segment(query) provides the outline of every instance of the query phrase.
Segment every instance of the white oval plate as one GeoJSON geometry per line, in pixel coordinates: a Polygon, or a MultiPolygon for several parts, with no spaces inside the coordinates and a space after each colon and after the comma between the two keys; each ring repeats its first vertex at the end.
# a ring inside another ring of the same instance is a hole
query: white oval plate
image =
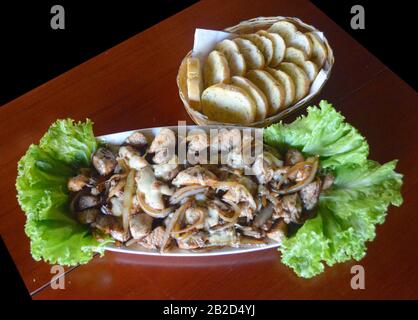
{"type": "MultiPolygon", "coordinates": [[[[212,256],[243,253],[269,249],[272,248],[277,248],[280,244],[276,242],[272,242],[264,245],[251,246],[235,248],[231,247],[226,247],[218,249],[212,249],[208,248],[208,251],[194,251],[178,249],[179,248],[174,249],[169,252],[161,253],[158,251],[145,248],[137,244],[133,244],[128,247],[120,247],[113,245],[106,246],[106,250],[124,253],[144,255],[165,256],[171,256],[176,257],[181,256],[185,257],[198,256],[212,256]]],[[[138,131],[144,134],[148,138],[152,139],[161,129],[166,128],[170,129],[177,133],[179,126],[168,126],[166,127],[150,128],[134,130],[100,136],[96,140],[106,143],[118,145],[123,143],[128,136],[134,132],[138,131]]],[[[242,129],[261,130],[256,128],[229,126],[218,126],[214,125],[208,126],[198,126],[192,125],[190,126],[186,126],[186,132],[193,129],[202,129],[206,131],[210,129],[216,129],[225,128],[230,129],[234,128],[242,129]]]]}

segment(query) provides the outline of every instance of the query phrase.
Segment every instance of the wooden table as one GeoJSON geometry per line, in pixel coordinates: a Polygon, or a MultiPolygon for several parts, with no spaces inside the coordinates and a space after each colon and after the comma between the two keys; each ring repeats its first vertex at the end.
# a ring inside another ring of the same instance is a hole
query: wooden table
{"type": "Polygon", "coordinates": [[[29,291],[35,299],[114,298],[166,298],[170,299],[229,298],[249,299],[324,298],[418,298],[418,259],[417,252],[418,198],[416,192],[418,177],[416,162],[418,155],[418,116],[417,93],[413,90],[308,1],[275,0],[263,1],[214,0],[201,2],[141,33],[41,86],[0,108],[0,172],[1,234],[29,291]],[[23,229],[25,218],[16,201],[15,181],[17,161],[25,152],[30,143],[36,143],[51,123],[58,118],[91,119],[95,122],[95,131],[97,135],[145,127],[175,125],[177,121],[186,119],[190,123],[179,98],[175,78],[180,61],[191,47],[195,27],[221,29],[253,17],[275,15],[296,16],[324,31],[334,49],[336,61],[332,76],[316,102],[323,98],[332,102],[367,138],[371,147],[371,158],[384,162],[396,158],[400,159],[398,170],[406,175],[403,189],[404,203],[400,208],[391,207],[385,224],[378,227],[376,240],[368,245],[368,254],[360,263],[366,271],[366,290],[352,290],[350,286],[350,269],[354,262],[337,265],[312,280],[299,279],[281,262],[277,250],[216,258],[173,258],[133,256],[108,252],[103,258],[95,258],[87,265],[65,269],[66,290],[54,290],[48,285],[51,278],[50,266],[42,262],[36,262],[31,258],[28,241],[23,229]]]}

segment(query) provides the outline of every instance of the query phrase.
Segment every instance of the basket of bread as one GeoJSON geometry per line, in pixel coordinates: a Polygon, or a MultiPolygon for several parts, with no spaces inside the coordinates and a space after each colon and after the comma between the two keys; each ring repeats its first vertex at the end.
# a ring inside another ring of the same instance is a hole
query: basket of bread
{"type": "Polygon", "coordinates": [[[334,61],[333,52],[322,32],[296,18],[284,17],[261,17],[244,21],[235,26],[219,31],[196,29],[194,45],[193,50],[188,53],[181,63],[177,78],[180,97],[188,113],[197,125],[242,125],[262,127],[278,121],[293,112],[307,105],[320,91],[329,77],[334,61]]]}

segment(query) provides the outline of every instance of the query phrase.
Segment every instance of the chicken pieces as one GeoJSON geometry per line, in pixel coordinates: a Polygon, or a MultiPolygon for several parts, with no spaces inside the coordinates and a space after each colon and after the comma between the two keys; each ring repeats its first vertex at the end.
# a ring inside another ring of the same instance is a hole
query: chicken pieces
{"type": "Polygon", "coordinates": [[[136,243],[147,249],[165,251],[175,247],[184,250],[204,250],[208,248],[228,246],[250,246],[282,241],[286,237],[288,224],[301,224],[309,217],[319,201],[321,191],[332,187],[334,177],[329,173],[318,173],[318,157],[309,157],[294,148],[282,154],[267,145],[261,153],[252,153],[254,142],[252,136],[243,134],[240,129],[221,129],[214,137],[216,141],[209,141],[204,130],[193,130],[177,148],[176,134],[171,129],[162,128],[152,141],[138,131],[131,134],[120,147],[111,145],[98,148],[92,157],[93,168],[80,170],[79,174],[69,179],[68,188],[71,193],[71,208],[76,219],[81,223],[91,227],[98,234],[108,234],[121,245],[136,243]],[[209,164],[201,162],[191,163],[190,158],[197,159],[209,151],[219,152],[214,156],[221,163],[209,164]],[[179,154],[180,146],[186,146],[188,163],[183,163],[183,157],[179,154]]]}

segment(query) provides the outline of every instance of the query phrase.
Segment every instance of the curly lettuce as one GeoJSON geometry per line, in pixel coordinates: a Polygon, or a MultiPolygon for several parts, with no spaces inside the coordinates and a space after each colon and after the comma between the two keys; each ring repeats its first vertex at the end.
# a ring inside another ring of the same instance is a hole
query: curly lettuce
{"type": "Polygon", "coordinates": [[[81,122],[76,123],[71,119],[56,121],[42,138],[39,145],[31,145],[18,164],[18,174],[16,182],[17,196],[18,201],[27,218],[24,230],[30,239],[31,253],[34,259],[38,261],[42,259],[52,264],[71,265],[83,264],[89,261],[95,252],[103,253],[105,245],[111,241],[109,238],[102,242],[98,242],[91,234],[87,226],[82,225],[72,218],[69,209],[69,192],[67,188],[68,177],[75,175],[79,167],[89,165],[92,153],[97,149],[97,142],[94,136],[91,121],[81,122]]]}
{"type": "Polygon", "coordinates": [[[325,265],[329,266],[352,259],[359,260],[366,256],[366,242],[374,240],[376,225],[384,222],[387,210],[390,204],[397,206],[402,205],[402,197],[400,192],[402,184],[402,175],[394,171],[397,161],[392,161],[382,165],[367,159],[369,148],[365,138],[352,126],[346,122],[343,116],[339,113],[327,101],[321,101],[318,107],[309,107],[307,116],[302,116],[290,124],[277,123],[264,130],[264,139],[266,143],[281,150],[291,147],[296,148],[308,155],[319,155],[321,169],[331,171],[335,177],[332,188],[321,194],[316,217],[308,220],[295,234],[285,239],[279,249],[282,254],[282,262],[292,268],[298,276],[310,278],[324,271],[325,265]]]}

